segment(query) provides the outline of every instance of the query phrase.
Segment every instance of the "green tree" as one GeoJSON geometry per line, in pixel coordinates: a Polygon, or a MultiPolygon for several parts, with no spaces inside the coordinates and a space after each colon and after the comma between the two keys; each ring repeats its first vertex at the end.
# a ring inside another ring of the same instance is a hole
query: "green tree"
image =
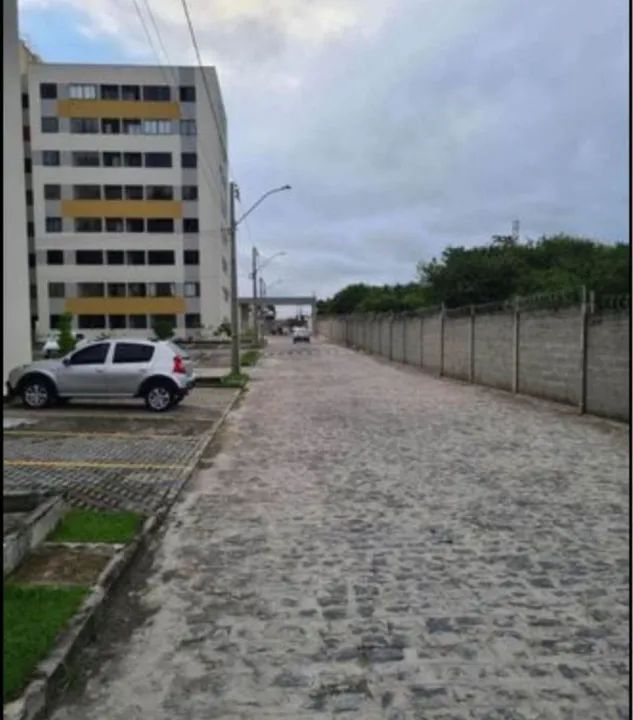
{"type": "Polygon", "coordinates": [[[172,321],[165,318],[157,318],[152,325],[152,329],[156,337],[160,340],[167,340],[174,336],[174,327],[172,321]]]}
{"type": "Polygon", "coordinates": [[[64,356],[74,350],[76,343],[76,339],[72,332],[72,313],[66,312],[61,315],[58,321],[57,328],[59,332],[58,344],[60,356],[64,356]]]}

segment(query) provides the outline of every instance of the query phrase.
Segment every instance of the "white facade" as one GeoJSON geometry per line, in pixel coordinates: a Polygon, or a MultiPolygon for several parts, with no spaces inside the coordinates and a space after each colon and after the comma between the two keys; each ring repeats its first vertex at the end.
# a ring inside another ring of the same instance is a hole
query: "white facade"
{"type": "Polygon", "coordinates": [[[31,361],[31,341],[29,299],[29,285],[24,160],[22,137],[21,83],[20,72],[20,49],[17,22],[17,0],[3,0],[3,117],[4,139],[3,171],[4,175],[3,204],[4,315],[3,389],[6,389],[6,382],[9,371],[14,367],[31,361]]]}
{"type": "Polygon", "coordinates": [[[73,327],[88,336],[103,334],[148,336],[157,315],[173,321],[177,337],[193,337],[212,331],[230,316],[230,246],[228,240],[228,201],[226,121],[215,69],[173,68],[168,74],[159,67],[31,63],[28,67],[28,83],[34,231],[37,286],[37,335],[45,336],[65,310],[73,313],[73,327]],[[205,77],[213,105],[212,113],[204,83],[205,77]]]}

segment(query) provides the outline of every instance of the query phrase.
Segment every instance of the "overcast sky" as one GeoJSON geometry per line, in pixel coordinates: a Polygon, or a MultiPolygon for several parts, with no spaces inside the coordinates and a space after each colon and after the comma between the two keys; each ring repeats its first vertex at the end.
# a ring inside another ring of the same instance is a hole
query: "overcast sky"
{"type": "MultiPolygon", "coordinates": [[[[509,233],[513,219],[520,218],[522,238],[565,231],[611,242],[628,241],[628,2],[622,0],[254,0],[188,0],[205,64],[217,66],[227,112],[232,173],[246,206],[270,188],[290,182],[294,190],[271,197],[251,217],[239,234],[240,292],[247,293],[251,244],[265,256],[282,250],[288,254],[271,261],[264,274],[272,293],[329,296],[350,282],[387,283],[412,281],[417,261],[438,256],[446,245],[476,245],[499,233],[509,233]]],[[[132,0],[20,0],[21,32],[45,61],[153,63],[158,61],[146,40],[132,0]]],[[[172,63],[189,65],[194,59],[180,0],[149,0],[172,63]]]]}

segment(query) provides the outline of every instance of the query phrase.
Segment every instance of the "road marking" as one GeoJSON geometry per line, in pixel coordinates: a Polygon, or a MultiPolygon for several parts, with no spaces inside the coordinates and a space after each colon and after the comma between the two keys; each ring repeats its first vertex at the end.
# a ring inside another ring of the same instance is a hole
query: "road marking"
{"type": "Polygon", "coordinates": [[[110,433],[62,431],[15,430],[7,430],[3,432],[3,436],[44,436],[59,437],[63,436],[68,437],[104,437],[118,439],[127,439],[131,438],[140,439],[162,439],[169,438],[170,440],[193,440],[199,436],[187,436],[173,435],[168,433],[146,434],[115,432],[110,433]]]}
{"type": "Polygon", "coordinates": [[[190,465],[172,464],[144,463],[95,462],[81,461],[51,461],[29,460],[3,460],[4,466],[15,467],[75,468],[116,469],[129,469],[162,470],[168,469],[173,470],[179,470],[188,469],[190,465]]]}

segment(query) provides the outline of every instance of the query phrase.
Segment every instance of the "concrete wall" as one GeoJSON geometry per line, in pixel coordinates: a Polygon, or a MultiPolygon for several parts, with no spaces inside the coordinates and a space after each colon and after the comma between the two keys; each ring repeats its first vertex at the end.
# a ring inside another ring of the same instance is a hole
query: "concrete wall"
{"type": "Polygon", "coordinates": [[[6,380],[11,369],[30,361],[32,357],[30,311],[30,303],[24,161],[22,133],[21,80],[16,0],[4,0],[3,7],[3,117],[4,137],[3,170],[4,174],[3,195],[3,259],[4,263],[3,282],[4,312],[3,349],[3,394],[6,390],[6,380]]]}
{"type": "Polygon", "coordinates": [[[470,317],[461,317],[457,318],[446,318],[445,322],[444,345],[444,374],[447,376],[465,380],[469,380],[470,352],[470,317]]]}
{"type": "MultiPolygon", "coordinates": [[[[518,392],[580,406],[582,393],[582,318],[580,306],[569,309],[520,312],[518,328],[518,392]]],[[[398,316],[319,319],[319,332],[334,342],[345,343],[347,322],[353,344],[374,354],[416,366],[435,373],[439,372],[441,355],[441,323],[440,314],[416,317],[398,316]]],[[[629,402],[630,392],[629,353],[630,315],[626,312],[612,312],[588,316],[586,339],[586,412],[630,421],[629,402]]],[[[515,354],[514,314],[509,312],[475,314],[472,343],[474,383],[512,391],[515,354]]],[[[471,349],[470,316],[452,318],[446,316],[444,323],[444,372],[446,376],[466,380],[470,378],[471,349]]]]}
{"type": "Polygon", "coordinates": [[[580,400],[581,374],[581,355],[580,308],[575,308],[559,311],[545,310],[530,312],[522,312],[520,316],[519,341],[519,392],[571,404],[578,404],[580,400]]]}
{"type": "Polygon", "coordinates": [[[586,406],[587,412],[630,421],[630,358],[629,353],[630,331],[630,315],[622,312],[593,315],[588,321],[587,346],[587,393],[586,406]]]}
{"type": "Polygon", "coordinates": [[[476,383],[508,390],[512,390],[513,336],[513,330],[514,324],[513,315],[505,313],[495,313],[487,315],[476,315],[474,338],[475,357],[474,378],[476,383]]]}

